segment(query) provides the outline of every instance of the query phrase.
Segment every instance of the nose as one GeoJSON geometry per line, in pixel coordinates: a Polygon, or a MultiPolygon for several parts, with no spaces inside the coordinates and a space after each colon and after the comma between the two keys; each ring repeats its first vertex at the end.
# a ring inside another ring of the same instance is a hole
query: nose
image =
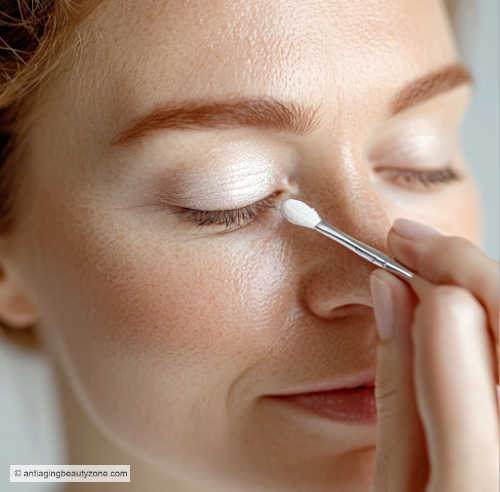
{"type": "MultiPolygon", "coordinates": [[[[311,229],[289,224],[289,228],[297,228],[293,233],[297,253],[303,258],[301,277],[303,301],[309,311],[315,316],[325,319],[331,319],[349,316],[371,308],[372,304],[369,283],[369,275],[376,267],[340,244],[311,229]]],[[[368,175],[361,170],[353,174],[340,170],[337,162],[335,173],[331,171],[325,179],[315,181],[316,194],[309,193],[305,202],[316,210],[323,220],[351,236],[389,255],[386,239],[392,221],[381,197],[370,181],[368,175]]],[[[302,200],[300,194],[295,198],[302,200]]]]}

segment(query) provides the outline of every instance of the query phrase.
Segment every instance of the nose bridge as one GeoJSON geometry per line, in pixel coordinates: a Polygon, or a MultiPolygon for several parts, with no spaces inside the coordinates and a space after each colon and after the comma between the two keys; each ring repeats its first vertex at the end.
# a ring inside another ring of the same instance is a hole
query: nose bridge
{"type": "MultiPolygon", "coordinates": [[[[344,142],[344,148],[326,152],[314,162],[308,162],[307,173],[300,177],[300,192],[297,198],[305,202],[316,210],[323,220],[345,233],[388,254],[386,236],[391,224],[383,199],[371,182],[368,168],[362,160],[362,151],[353,152],[344,142]]],[[[315,315],[327,318],[331,317],[334,309],[347,304],[356,304],[371,305],[371,298],[369,288],[369,274],[376,267],[343,246],[319,233],[309,230],[298,231],[294,234],[303,235],[303,241],[298,240],[299,248],[307,248],[306,271],[302,272],[303,291],[306,304],[315,315]]]]}
{"type": "MultiPolygon", "coordinates": [[[[386,246],[386,234],[391,224],[388,210],[383,198],[373,183],[370,177],[371,170],[363,155],[363,150],[355,142],[351,143],[346,138],[339,142],[329,144],[301,169],[299,193],[295,198],[302,200],[315,209],[322,219],[344,232],[378,249],[384,250],[386,246]]],[[[333,242],[325,237],[327,242],[333,242]]]]}

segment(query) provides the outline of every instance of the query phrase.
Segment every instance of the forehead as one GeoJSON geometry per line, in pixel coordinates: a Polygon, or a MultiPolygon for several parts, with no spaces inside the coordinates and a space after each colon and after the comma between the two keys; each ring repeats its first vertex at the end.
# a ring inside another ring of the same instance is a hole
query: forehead
{"type": "Polygon", "coordinates": [[[81,26],[78,35],[82,42],[81,56],[61,80],[60,90],[54,91],[60,104],[64,98],[74,114],[85,115],[85,122],[99,121],[102,139],[110,136],[127,121],[170,98],[214,97],[268,95],[283,99],[300,99],[319,104],[333,104],[328,110],[338,112],[355,103],[364,113],[363,105],[377,94],[377,98],[389,98],[401,84],[456,58],[454,45],[441,0],[318,0],[314,1],[222,0],[105,0],[81,26]],[[76,100],[70,94],[83,96],[76,100]]]}

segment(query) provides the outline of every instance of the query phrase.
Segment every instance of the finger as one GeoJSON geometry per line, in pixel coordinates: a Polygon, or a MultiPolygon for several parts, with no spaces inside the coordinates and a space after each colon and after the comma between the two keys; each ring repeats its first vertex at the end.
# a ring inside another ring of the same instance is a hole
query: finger
{"type": "Polygon", "coordinates": [[[424,426],[429,452],[431,473],[430,492],[494,491],[498,489],[499,439],[494,378],[494,356],[487,332],[485,311],[474,296],[467,290],[458,286],[437,286],[420,302],[415,311],[412,335],[414,343],[414,373],[418,407],[424,426]]]}
{"type": "Polygon", "coordinates": [[[460,286],[472,292],[486,309],[494,338],[495,345],[499,343],[499,264],[483,252],[473,243],[464,237],[442,235],[436,230],[422,224],[404,219],[396,219],[388,235],[388,246],[392,253],[410,268],[434,284],[448,284],[460,286]]]}
{"type": "MultiPolygon", "coordinates": [[[[495,369],[495,383],[499,384],[500,372],[499,299],[499,264],[485,254],[468,239],[457,236],[448,236],[442,235],[436,230],[425,225],[404,219],[397,219],[394,223],[388,236],[388,244],[389,248],[396,258],[420,275],[434,284],[448,284],[460,286],[470,291],[477,299],[487,312],[491,340],[495,347],[497,362],[495,369]]],[[[408,281],[420,297],[418,281],[417,277],[408,281]]]]}
{"type": "Polygon", "coordinates": [[[410,332],[414,310],[418,300],[410,287],[398,278],[383,270],[377,269],[371,275],[371,285],[377,328],[386,333],[392,326],[392,335],[387,339],[379,339],[377,350],[377,363],[375,391],[377,407],[376,467],[372,490],[376,492],[415,492],[424,490],[428,469],[424,434],[422,424],[418,415],[412,369],[412,342],[410,332]],[[383,306],[386,301],[384,296],[390,296],[390,306],[383,306]],[[383,281],[382,286],[376,281],[383,281]]]}

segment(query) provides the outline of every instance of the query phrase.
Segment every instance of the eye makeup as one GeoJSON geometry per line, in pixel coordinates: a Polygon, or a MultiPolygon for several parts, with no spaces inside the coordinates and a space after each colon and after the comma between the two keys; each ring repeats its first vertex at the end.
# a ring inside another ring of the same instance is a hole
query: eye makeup
{"type": "MultiPolygon", "coordinates": [[[[226,231],[239,229],[265,215],[269,209],[277,208],[289,189],[286,177],[291,171],[283,164],[293,162],[296,166],[297,158],[288,148],[287,153],[280,151],[278,160],[272,146],[259,146],[246,139],[230,141],[205,153],[200,160],[191,158],[185,167],[182,161],[162,175],[154,194],[155,204],[189,224],[200,228],[210,226],[219,229],[224,226],[226,231]]],[[[457,149],[456,129],[436,118],[414,116],[411,120],[399,119],[392,122],[379,132],[368,153],[374,172],[401,189],[406,188],[413,192],[435,192],[441,190],[445,185],[462,180],[462,173],[451,164],[457,149]]]]}
{"type": "Polygon", "coordinates": [[[162,169],[148,187],[149,200],[160,206],[206,211],[235,210],[257,203],[286,186],[287,178],[297,164],[299,157],[297,150],[291,145],[261,145],[249,139],[240,139],[226,142],[204,153],[197,149],[179,154],[178,162],[173,161],[171,165],[162,169]]]}
{"type": "Polygon", "coordinates": [[[230,209],[249,204],[263,198],[274,190],[278,183],[277,171],[268,162],[260,159],[254,154],[250,157],[236,159],[228,165],[223,167],[202,168],[186,171],[182,170],[174,172],[170,172],[163,182],[164,186],[161,189],[160,201],[170,204],[188,208],[208,210],[230,209]]]}
{"type": "Polygon", "coordinates": [[[458,143],[457,137],[458,133],[456,129],[448,128],[444,130],[423,119],[410,121],[402,128],[395,125],[388,128],[372,145],[368,152],[368,159],[376,166],[390,164],[394,166],[399,166],[412,168],[419,167],[433,169],[449,162],[456,151],[458,143]]]}
{"type": "MultiPolygon", "coordinates": [[[[226,229],[241,227],[261,216],[267,209],[272,208],[279,210],[279,197],[282,193],[278,191],[273,193],[264,199],[242,208],[227,210],[217,210],[209,211],[179,207],[175,207],[175,213],[185,220],[194,224],[200,227],[224,225],[226,229]]],[[[417,170],[390,168],[380,168],[380,172],[386,171],[392,177],[393,181],[406,183],[406,186],[412,189],[420,185],[427,189],[435,187],[440,187],[448,183],[455,181],[459,181],[463,178],[456,170],[450,167],[434,170],[417,170]]]]}
{"type": "Polygon", "coordinates": [[[413,189],[417,187],[422,187],[426,189],[431,189],[456,181],[460,181],[464,178],[459,171],[450,166],[444,168],[429,170],[424,170],[402,169],[390,167],[379,167],[375,169],[382,175],[387,177],[388,180],[406,187],[413,189]]]}
{"type": "Polygon", "coordinates": [[[367,152],[367,158],[373,166],[374,171],[388,181],[402,188],[406,188],[413,192],[432,192],[441,190],[444,185],[463,180],[464,174],[455,161],[459,146],[457,122],[450,122],[449,118],[442,115],[438,117],[415,116],[409,119],[397,118],[391,122],[372,140],[367,152]]]}
{"type": "Polygon", "coordinates": [[[200,227],[224,225],[226,230],[233,227],[240,228],[258,218],[267,210],[271,208],[277,209],[278,198],[282,193],[278,190],[262,200],[244,207],[236,209],[207,211],[178,207],[175,208],[175,213],[185,220],[194,224],[200,227]]]}

